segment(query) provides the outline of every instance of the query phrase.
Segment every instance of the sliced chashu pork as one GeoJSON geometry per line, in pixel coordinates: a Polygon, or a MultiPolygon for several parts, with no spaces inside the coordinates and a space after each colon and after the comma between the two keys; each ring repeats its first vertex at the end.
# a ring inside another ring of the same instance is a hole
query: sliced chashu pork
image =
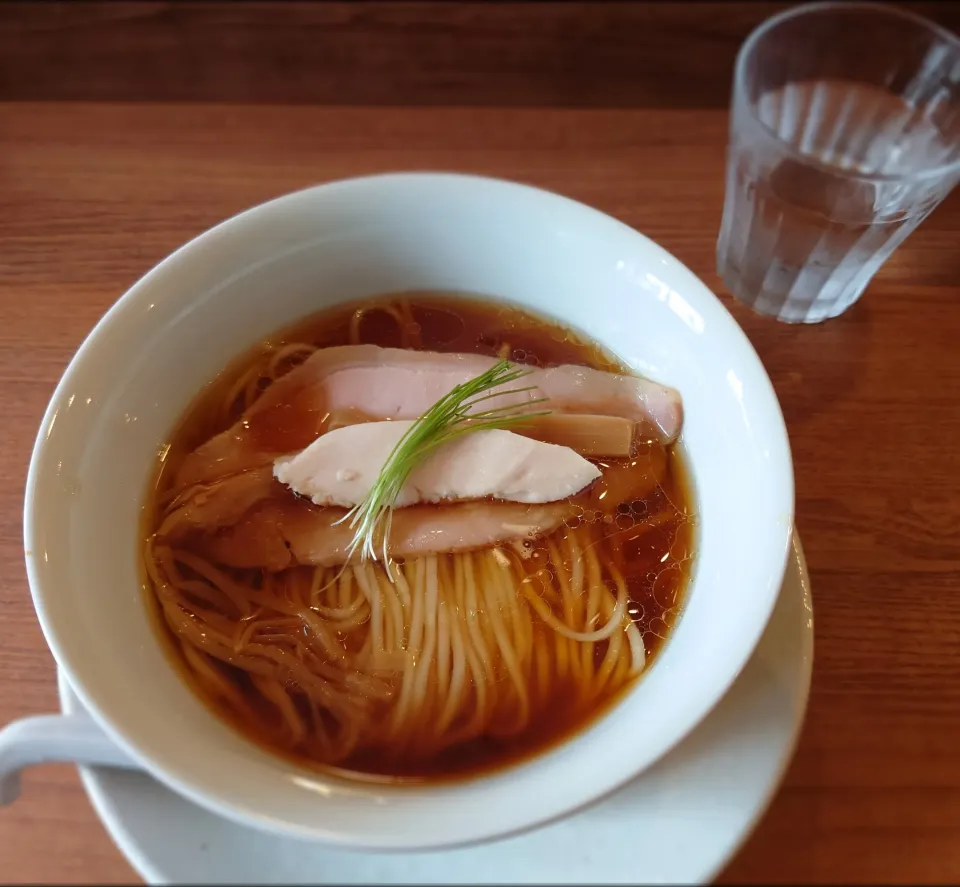
{"type": "Polygon", "coordinates": [[[173,540],[179,540],[196,533],[209,533],[234,525],[253,508],[271,498],[280,499],[290,496],[290,492],[274,478],[272,466],[268,465],[260,468],[232,475],[209,484],[196,486],[184,492],[167,510],[167,514],[157,530],[157,537],[173,540]]]}
{"type": "MultiPolygon", "coordinates": [[[[206,442],[186,458],[176,478],[179,489],[264,465],[279,456],[303,450],[324,431],[330,418],[338,414],[370,420],[417,419],[455,386],[468,381],[494,364],[496,359],[479,355],[423,352],[358,345],[320,349],[304,363],[274,383],[234,426],[206,442]]],[[[531,389],[484,401],[483,409],[524,403],[537,398],[547,398],[552,413],[587,413],[648,423],[662,443],[670,443],[679,433],[683,416],[678,392],[637,376],[608,373],[581,366],[568,365],[546,369],[533,368],[520,382],[508,383],[502,390],[520,387],[531,389]]]]}
{"type": "MultiPolygon", "coordinates": [[[[345,509],[317,507],[307,500],[290,498],[281,500],[271,499],[253,509],[235,524],[216,533],[204,535],[193,542],[192,547],[217,562],[234,567],[253,567],[279,571],[295,565],[337,566],[346,563],[354,532],[347,521],[338,523],[347,513],[345,509]]],[[[528,505],[516,503],[479,501],[440,506],[424,505],[398,509],[393,513],[388,548],[391,557],[401,559],[437,552],[451,552],[481,549],[519,539],[534,538],[553,532],[566,520],[577,515],[577,507],[568,502],[528,505]]],[[[352,561],[359,561],[360,553],[356,551],[352,561]]]]}
{"type": "MultiPolygon", "coordinates": [[[[341,508],[322,508],[296,496],[275,478],[270,465],[191,490],[169,514],[158,531],[160,539],[175,544],[184,543],[223,564],[239,567],[254,567],[277,571],[298,564],[336,565],[344,562],[353,533],[346,522],[336,525],[347,512],[341,508]]],[[[647,496],[667,473],[666,452],[661,446],[643,447],[629,463],[621,462],[606,467],[601,480],[571,501],[541,505],[488,501],[478,501],[438,506],[425,505],[396,509],[388,551],[397,558],[437,552],[473,550],[520,538],[547,535],[583,509],[612,513],[620,503],[647,496]]]]}
{"type": "MultiPolygon", "coordinates": [[[[569,448],[527,438],[507,430],[492,429],[469,433],[450,440],[428,454],[414,467],[393,503],[397,509],[420,503],[440,503],[464,500],[489,499],[523,503],[546,503],[568,498],[586,488],[601,476],[599,468],[569,448]]],[[[416,422],[408,420],[350,425],[324,434],[295,456],[278,458],[274,466],[274,476],[294,491],[319,505],[351,507],[364,501],[396,446],[416,422]]]]}
{"type": "MultiPolygon", "coordinates": [[[[158,530],[158,537],[173,544],[184,542],[225,565],[280,570],[299,564],[330,566],[345,563],[354,533],[348,522],[339,523],[347,512],[345,507],[319,507],[332,505],[351,506],[365,496],[397,441],[413,422],[348,426],[323,436],[300,455],[278,461],[277,473],[290,487],[273,477],[274,466],[265,466],[190,489],[175,503],[158,530]],[[319,500],[320,506],[294,495],[294,491],[319,500]]],[[[441,447],[414,470],[392,515],[388,550],[391,557],[404,558],[423,554],[477,549],[550,533],[578,510],[568,502],[557,502],[588,487],[600,477],[600,470],[571,450],[496,430],[475,432],[441,447]],[[414,502],[470,499],[454,504],[418,505],[414,502]]]]}

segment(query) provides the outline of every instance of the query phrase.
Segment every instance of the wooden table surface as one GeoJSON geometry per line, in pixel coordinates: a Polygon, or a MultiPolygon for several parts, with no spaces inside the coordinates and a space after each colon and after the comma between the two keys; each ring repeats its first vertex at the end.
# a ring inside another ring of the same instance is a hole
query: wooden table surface
{"type": "MultiPolygon", "coordinates": [[[[721,878],[727,883],[956,883],[960,878],[960,593],[960,360],[953,356],[960,334],[960,193],[947,200],[881,271],[859,304],[840,319],[809,328],[776,324],[731,303],[714,273],[714,249],[722,200],[726,111],[721,109],[523,107],[446,107],[437,102],[385,106],[187,102],[58,101],[46,94],[41,101],[0,103],[0,724],[56,707],[55,672],[32,609],[23,566],[20,510],[27,462],[42,411],[63,368],[97,319],[138,277],[184,241],[233,213],[287,191],[333,178],[397,169],[461,170],[512,178],[553,189],[599,208],[655,238],[719,293],[753,341],[777,389],[789,428],[796,468],[797,520],[811,570],[816,612],[816,654],[809,712],[794,761],[765,818],[721,878]]],[[[71,766],[49,766],[29,772],[20,802],[0,812],[0,880],[5,882],[118,883],[136,879],[94,815],[71,766]]]]}

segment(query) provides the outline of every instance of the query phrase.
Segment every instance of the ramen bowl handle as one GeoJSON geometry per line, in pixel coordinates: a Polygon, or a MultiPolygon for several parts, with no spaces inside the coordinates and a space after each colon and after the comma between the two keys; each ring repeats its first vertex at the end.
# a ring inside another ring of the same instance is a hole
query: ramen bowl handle
{"type": "Polygon", "coordinates": [[[85,715],[40,715],[13,721],[0,731],[0,806],[11,804],[19,797],[21,773],[28,766],[52,762],[68,762],[84,765],[142,769],[139,765],[110,740],[91,718],[85,715]]]}

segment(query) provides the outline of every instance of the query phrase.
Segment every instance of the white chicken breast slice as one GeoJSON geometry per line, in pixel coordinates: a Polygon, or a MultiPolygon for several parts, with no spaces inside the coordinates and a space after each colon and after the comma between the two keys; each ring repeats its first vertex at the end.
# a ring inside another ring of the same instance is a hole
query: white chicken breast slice
{"type": "MultiPolygon", "coordinates": [[[[393,505],[399,508],[422,503],[446,503],[466,500],[489,499],[532,504],[560,501],[582,491],[602,475],[596,466],[570,448],[534,440],[506,430],[492,429],[464,434],[438,447],[413,469],[393,505]]],[[[408,420],[363,423],[340,428],[322,436],[296,455],[277,458],[273,471],[278,480],[317,505],[353,507],[366,499],[382,468],[405,433],[416,423],[408,420]]]]}

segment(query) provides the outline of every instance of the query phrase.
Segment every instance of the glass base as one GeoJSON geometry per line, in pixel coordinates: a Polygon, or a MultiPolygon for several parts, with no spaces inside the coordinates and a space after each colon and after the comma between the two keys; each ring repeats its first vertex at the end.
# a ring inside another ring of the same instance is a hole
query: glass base
{"type": "Polygon", "coordinates": [[[737,301],[752,309],[755,313],[791,324],[815,324],[840,316],[856,303],[866,288],[866,284],[856,289],[844,293],[842,297],[823,299],[823,294],[811,294],[806,297],[790,296],[765,290],[758,292],[746,292],[742,286],[742,280],[730,269],[719,269],[718,272],[727,288],[737,301]]]}

